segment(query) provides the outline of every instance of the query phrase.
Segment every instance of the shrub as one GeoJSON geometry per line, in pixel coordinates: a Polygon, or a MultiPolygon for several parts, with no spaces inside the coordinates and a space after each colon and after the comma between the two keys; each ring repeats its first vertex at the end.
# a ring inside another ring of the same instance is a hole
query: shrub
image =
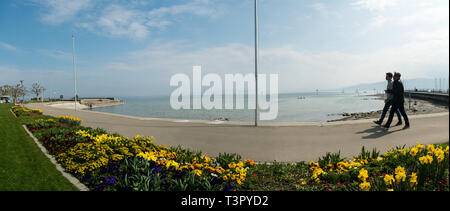
{"type": "Polygon", "coordinates": [[[17,117],[26,116],[31,116],[32,114],[32,110],[25,108],[21,106],[15,106],[11,107],[12,110],[17,117]]]}
{"type": "Polygon", "coordinates": [[[31,111],[33,114],[42,115],[43,113],[44,112],[40,109],[31,109],[31,111]]]}
{"type": "Polygon", "coordinates": [[[223,166],[227,166],[229,164],[233,162],[236,163],[240,161],[241,160],[241,156],[237,154],[233,153],[234,154],[223,153],[219,153],[219,155],[216,159],[219,164],[219,165],[223,166]]]}
{"type": "Polygon", "coordinates": [[[76,117],[70,116],[57,116],[59,122],[63,124],[66,124],[70,126],[80,126],[83,121],[83,120],[80,119],[76,117]]]}
{"type": "Polygon", "coordinates": [[[57,126],[57,122],[53,119],[38,119],[28,124],[27,125],[28,128],[32,130],[37,130],[45,128],[49,128],[52,127],[57,126]]]}

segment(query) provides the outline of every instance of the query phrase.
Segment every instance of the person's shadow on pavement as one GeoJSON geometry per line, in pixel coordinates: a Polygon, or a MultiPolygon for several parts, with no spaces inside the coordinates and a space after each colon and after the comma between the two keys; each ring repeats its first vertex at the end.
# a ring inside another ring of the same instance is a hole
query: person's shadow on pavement
{"type": "Polygon", "coordinates": [[[380,126],[374,126],[371,128],[367,129],[363,131],[358,132],[355,134],[370,134],[366,136],[361,137],[364,139],[377,139],[395,132],[401,131],[401,128],[400,130],[396,130],[392,131],[393,130],[387,130],[380,126]]]}

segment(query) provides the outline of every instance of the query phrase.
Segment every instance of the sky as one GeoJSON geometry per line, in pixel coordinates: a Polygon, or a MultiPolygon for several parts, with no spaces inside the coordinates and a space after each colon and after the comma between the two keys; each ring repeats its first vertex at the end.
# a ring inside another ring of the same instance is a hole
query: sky
{"type": "MultiPolygon", "coordinates": [[[[44,95],[72,97],[74,92],[72,53],[72,34],[75,34],[75,48],[77,64],[77,85],[79,96],[154,96],[169,95],[175,88],[170,86],[170,78],[177,73],[183,73],[192,77],[192,66],[201,64],[203,74],[254,74],[254,37],[253,0],[32,0],[0,0],[0,85],[17,83],[22,79],[27,87],[37,81],[48,89],[44,95]]],[[[449,0],[259,0],[259,47],[260,73],[279,75],[279,92],[302,92],[331,89],[359,84],[383,81],[385,72],[400,71],[405,79],[420,78],[445,78],[448,82],[449,58],[449,0]]]]}

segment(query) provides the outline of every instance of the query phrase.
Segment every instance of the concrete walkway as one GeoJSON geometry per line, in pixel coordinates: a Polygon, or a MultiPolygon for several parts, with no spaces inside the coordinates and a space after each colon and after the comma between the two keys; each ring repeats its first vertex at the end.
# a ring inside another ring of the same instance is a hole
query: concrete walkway
{"type": "Polygon", "coordinates": [[[38,108],[43,110],[45,115],[71,115],[76,116],[84,120],[83,125],[93,127],[99,127],[111,132],[116,132],[124,136],[133,137],[137,134],[156,137],[155,143],[167,146],[180,146],[194,150],[200,150],[211,157],[223,152],[240,154],[244,159],[248,158],[263,162],[291,162],[316,160],[327,152],[336,152],[340,151],[343,156],[349,158],[358,154],[364,145],[367,149],[375,148],[384,153],[392,147],[407,145],[413,145],[417,142],[424,144],[444,143],[449,141],[449,112],[443,113],[411,116],[411,129],[401,131],[402,127],[394,127],[387,131],[374,125],[371,120],[361,120],[344,122],[322,123],[263,123],[259,128],[251,127],[252,123],[238,123],[165,119],[142,118],[88,111],[79,111],[50,107],[43,104],[27,104],[27,108],[38,108]]]}

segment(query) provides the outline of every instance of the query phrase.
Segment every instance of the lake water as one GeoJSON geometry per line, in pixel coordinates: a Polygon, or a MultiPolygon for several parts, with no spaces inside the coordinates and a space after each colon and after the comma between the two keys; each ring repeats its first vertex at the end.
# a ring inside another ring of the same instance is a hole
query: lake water
{"type": "MultiPolygon", "coordinates": [[[[381,110],[384,106],[384,102],[376,97],[368,95],[360,95],[353,93],[349,94],[332,92],[326,93],[310,93],[280,94],[278,104],[279,110],[277,119],[272,120],[276,122],[325,122],[342,118],[342,113],[348,113],[365,112],[381,110]]],[[[170,101],[169,97],[118,97],[126,104],[117,106],[100,108],[93,109],[96,111],[142,117],[179,119],[194,120],[214,120],[220,117],[228,118],[231,121],[242,121],[249,122],[254,121],[254,110],[204,110],[173,110],[170,105],[170,101]]]]}

